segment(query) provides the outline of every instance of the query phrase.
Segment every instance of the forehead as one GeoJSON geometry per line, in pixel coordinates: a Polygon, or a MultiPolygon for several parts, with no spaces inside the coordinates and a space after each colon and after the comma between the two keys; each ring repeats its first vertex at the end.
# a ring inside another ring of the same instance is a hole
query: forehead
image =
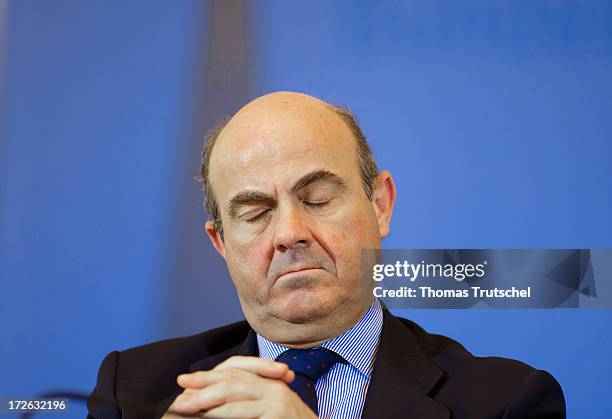
{"type": "MultiPolygon", "coordinates": [[[[261,103],[253,102],[235,115],[222,131],[214,147],[209,166],[209,175],[211,184],[220,204],[229,195],[245,189],[272,189],[287,186],[301,176],[313,170],[322,169],[329,170],[349,180],[359,176],[355,139],[345,122],[329,107],[323,102],[309,98],[294,100],[282,100],[265,101],[261,103]]],[[[266,190],[269,194],[274,190],[266,190]]]]}

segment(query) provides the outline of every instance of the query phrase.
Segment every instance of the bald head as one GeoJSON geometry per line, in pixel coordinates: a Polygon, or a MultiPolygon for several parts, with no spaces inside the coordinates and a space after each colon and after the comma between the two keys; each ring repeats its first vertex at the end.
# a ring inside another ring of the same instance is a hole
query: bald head
{"type": "Polygon", "coordinates": [[[318,129],[322,125],[332,126],[338,124],[340,120],[331,107],[323,101],[303,93],[291,92],[274,92],[257,98],[246,105],[231,118],[222,131],[219,137],[219,144],[226,138],[233,138],[236,134],[244,136],[245,133],[256,136],[267,134],[284,123],[294,124],[296,129],[304,128],[308,125],[312,125],[309,129],[318,129]]]}
{"type": "MultiPolygon", "coordinates": [[[[247,104],[228,120],[207,134],[204,144],[199,178],[205,195],[205,205],[219,232],[223,238],[223,229],[219,207],[215,192],[217,183],[227,179],[223,169],[228,156],[236,157],[234,164],[243,165],[243,170],[249,170],[249,162],[256,158],[271,157],[282,149],[276,145],[288,141],[295,145],[295,151],[299,152],[299,145],[318,144],[323,152],[333,142],[341,147],[329,152],[344,154],[336,157],[346,159],[347,154],[354,156],[365,194],[372,199],[373,183],[378,171],[369,146],[361,129],[352,113],[343,107],[331,105],[317,98],[299,92],[274,92],[257,98],[247,104]]],[[[291,154],[283,157],[291,159],[291,154]]]]}

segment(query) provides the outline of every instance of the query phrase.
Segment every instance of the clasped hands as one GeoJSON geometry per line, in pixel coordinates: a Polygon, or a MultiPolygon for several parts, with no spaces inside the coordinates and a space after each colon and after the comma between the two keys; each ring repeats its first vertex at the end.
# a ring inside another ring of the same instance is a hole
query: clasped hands
{"type": "Polygon", "coordinates": [[[168,419],[201,417],[205,418],[232,419],[236,418],[281,419],[291,418],[300,419],[317,419],[315,414],[288,385],[295,379],[295,373],[285,364],[257,357],[243,356],[234,356],[208,371],[199,371],[187,374],[182,374],[177,377],[177,382],[184,390],[175,399],[161,419],[168,419]]]}

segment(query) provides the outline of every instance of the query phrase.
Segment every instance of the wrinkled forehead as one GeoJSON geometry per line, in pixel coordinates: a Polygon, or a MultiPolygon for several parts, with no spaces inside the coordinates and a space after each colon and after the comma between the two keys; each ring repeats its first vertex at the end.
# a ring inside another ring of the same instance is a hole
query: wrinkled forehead
{"type": "Polygon", "coordinates": [[[354,177],[359,177],[359,171],[355,139],[345,122],[324,102],[307,101],[301,103],[277,101],[273,103],[261,103],[254,106],[244,108],[231,119],[221,133],[213,150],[209,168],[209,174],[211,185],[219,203],[223,202],[223,197],[243,189],[275,188],[290,183],[300,176],[312,170],[325,169],[333,172],[349,180],[354,177]]]}

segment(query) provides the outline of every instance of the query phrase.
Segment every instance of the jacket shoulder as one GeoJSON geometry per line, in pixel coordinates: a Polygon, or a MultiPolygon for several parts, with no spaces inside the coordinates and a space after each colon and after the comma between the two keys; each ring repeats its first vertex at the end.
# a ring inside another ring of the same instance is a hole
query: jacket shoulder
{"type": "Polygon", "coordinates": [[[480,412],[494,412],[500,417],[527,418],[538,409],[551,413],[548,417],[555,418],[565,417],[565,404],[562,388],[549,372],[539,370],[523,362],[513,359],[494,356],[475,356],[460,343],[446,336],[429,333],[412,321],[398,317],[402,324],[411,331],[420,348],[427,358],[444,372],[443,378],[430,395],[448,406],[453,406],[453,413],[458,417],[479,417],[480,412]],[[515,415],[509,411],[523,412],[515,415]]]}
{"type": "Polygon", "coordinates": [[[443,369],[449,369],[456,372],[460,372],[464,369],[468,370],[472,374],[479,371],[486,372],[514,371],[518,376],[525,377],[536,369],[525,363],[514,359],[492,356],[488,356],[482,357],[474,355],[460,343],[446,336],[437,334],[430,333],[414,322],[406,319],[397,317],[405,327],[409,329],[415,338],[420,348],[426,356],[443,369]]]}

